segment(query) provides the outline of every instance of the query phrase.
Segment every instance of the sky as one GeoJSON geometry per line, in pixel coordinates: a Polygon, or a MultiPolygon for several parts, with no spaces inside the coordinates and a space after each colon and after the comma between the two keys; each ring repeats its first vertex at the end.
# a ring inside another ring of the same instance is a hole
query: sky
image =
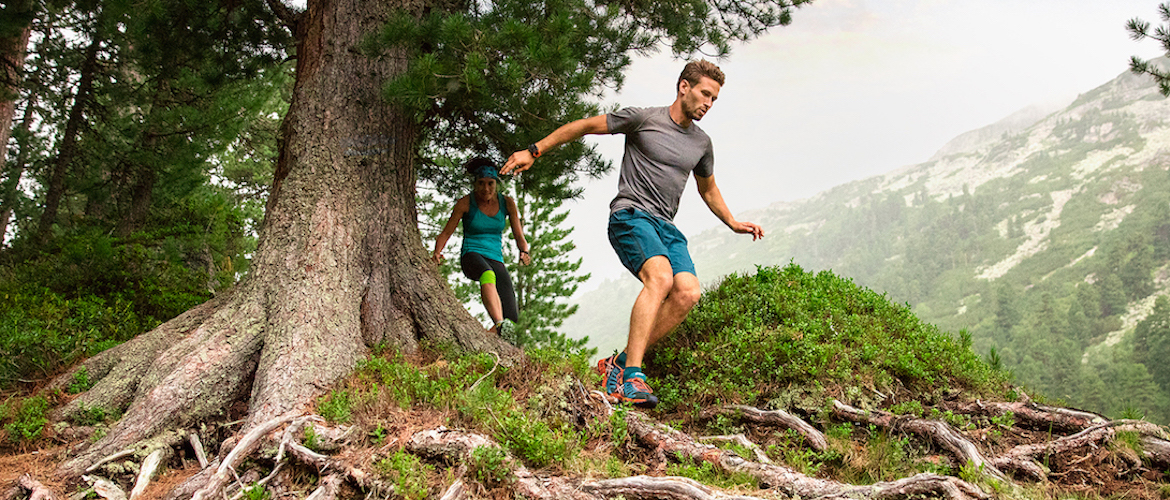
{"type": "MultiPolygon", "coordinates": [[[[1029,105],[1070,100],[1126,72],[1130,55],[1152,58],[1162,54],[1156,41],[1132,41],[1124,27],[1127,20],[1137,17],[1158,25],[1157,0],[819,0],[794,12],[793,23],[733,49],[729,58],[715,61],[727,75],[717,102],[699,124],[715,143],[715,179],[732,212],[738,214],[778,202],[804,199],[835,186],[926,161],[949,140],[962,133],[995,122],[1029,105]]],[[[594,276],[577,294],[594,289],[605,279],[634,279],[622,267],[606,240],[608,203],[616,193],[623,136],[586,136],[615,166],[613,174],[584,184],[584,197],[564,203],[583,268],[594,276]]],[[[675,81],[684,63],[663,54],[636,60],[628,70],[624,87],[606,98],[604,105],[659,106],[673,102],[675,81]]],[[[688,238],[722,224],[701,201],[691,180],[674,221],[688,238]]],[[[784,237],[779,229],[764,227],[771,237],[784,237]]]]}

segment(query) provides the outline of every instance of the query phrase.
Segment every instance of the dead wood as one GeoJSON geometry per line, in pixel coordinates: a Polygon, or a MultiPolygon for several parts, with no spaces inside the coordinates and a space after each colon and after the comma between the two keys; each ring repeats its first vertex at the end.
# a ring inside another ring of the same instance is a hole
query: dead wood
{"type": "Polygon", "coordinates": [[[83,476],[84,480],[92,484],[92,488],[97,495],[107,500],[127,500],[126,494],[121,487],[105,478],[92,476],[83,476]]]}
{"type": "Polygon", "coordinates": [[[1170,462],[1162,462],[1170,457],[1166,454],[1170,449],[1170,445],[1160,438],[1164,434],[1161,428],[1148,422],[1131,420],[1118,420],[1095,425],[1075,434],[1059,438],[1048,442],[1022,445],[1015,447],[991,461],[997,466],[1009,470],[1019,471],[1037,480],[1045,480],[1047,473],[1035,461],[1044,457],[1068,452],[1085,446],[1099,447],[1113,440],[1118,432],[1136,432],[1142,436],[1143,454],[1155,466],[1165,468],[1170,462]],[[1148,449],[1145,445],[1148,441],[1151,445],[1148,449]]]}
{"type": "Polygon", "coordinates": [[[640,412],[631,412],[625,417],[630,430],[648,447],[696,461],[708,462],[727,472],[735,472],[747,474],[757,479],[762,488],[773,488],[790,497],[798,497],[897,499],[918,496],[942,497],[957,500],[990,498],[977,487],[957,478],[933,474],[920,474],[895,481],[862,486],[850,485],[834,481],[810,477],[783,466],[762,464],[749,461],[733,453],[722,450],[713,446],[696,443],[689,435],[653,421],[640,412]]]}
{"type": "Polygon", "coordinates": [[[193,449],[201,470],[207,468],[209,464],[206,453],[197,432],[192,431],[189,435],[189,442],[193,449]]]}
{"type": "Polygon", "coordinates": [[[28,500],[56,500],[56,497],[52,491],[26,473],[20,476],[17,485],[25,490],[30,494],[28,500]]]}
{"type": "Polygon", "coordinates": [[[797,431],[815,451],[822,452],[828,449],[828,442],[823,433],[802,419],[782,410],[774,410],[766,411],[751,406],[741,405],[729,405],[713,411],[718,414],[739,416],[743,420],[759,424],[772,425],[797,431]]]}
{"type": "Polygon", "coordinates": [[[910,432],[929,439],[952,454],[961,465],[972,464],[984,473],[1002,481],[1008,481],[1007,477],[987,459],[981,453],[975,445],[947,423],[937,420],[923,419],[908,415],[898,415],[878,410],[864,411],[834,400],[833,415],[839,418],[853,422],[871,424],[893,432],[910,432]]]}
{"type": "Polygon", "coordinates": [[[337,497],[337,493],[345,479],[336,474],[330,474],[321,479],[320,484],[305,500],[333,500],[337,497]]]}
{"type": "Polygon", "coordinates": [[[466,497],[466,489],[462,479],[458,479],[448,487],[441,496],[439,500],[460,500],[466,497]]]}
{"type": "Polygon", "coordinates": [[[160,447],[151,452],[142,462],[135,484],[130,494],[130,500],[137,500],[146,490],[164,459],[170,456],[172,449],[168,447],[160,447]]]}
{"type": "Polygon", "coordinates": [[[1079,432],[1085,429],[1109,421],[1104,416],[1079,410],[1041,405],[1031,402],[992,402],[976,401],[971,403],[956,405],[944,405],[944,409],[960,414],[993,417],[1002,417],[1011,412],[1018,426],[1035,430],[1057,432],[1062,434],[1079,432]]]}
{"type": "Polygon", "coordinates": [[[759,497],[724,494],[691,479],[683,477],[654,477],[641,475],[622,478],[586,482],[581,485],[582,490],[607,498],[645,499],[650,500],[664,499],[671,500],[735,500],[763,499],[759,497]]]}
{"type": "Polygon", "coordinates": [[[278,427],[287,423],[294,419],[293,414],[275,418],[256,426],[248,433],[240,441],[222,461],[214,474],[209,478],[204,486],[194,493],[192,500],[216,499],[220,497],[223,489],[234,475],[234,468],[240,462],[258,446],[264,436],[278,427]]]}
{"type": "Polygon", "coordinates": [[[732,435],[708,436],[698,438],[700,441],[729,442],[742,446],[752,451],[756,461],[766,464],[772,463],[768,456],[760,447],[750,440],[743,434],[736,434],[732,435]]]}

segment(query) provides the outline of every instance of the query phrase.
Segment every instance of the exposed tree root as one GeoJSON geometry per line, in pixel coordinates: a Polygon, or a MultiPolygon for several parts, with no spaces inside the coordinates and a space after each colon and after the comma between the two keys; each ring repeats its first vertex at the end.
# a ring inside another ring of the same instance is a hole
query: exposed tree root
{"type": "Polygon", "coordinates": [[[893,432],[910,432],[927,438],[952,454],[961,465],[972,464],[984,473],[1000,481],[1009,481],[1005,475],[983,456],[975,445],[947,423],[938,420],[924,419],[911,416],[901,416],[882,411],[864,411],[834,400],[833,413],[836,417],[853,422],[872,424],[893,432]]]}
{"type": "Polygon", "coordinates": [[[828,443],[825,435],[803,419],[790,414],[782,410],[765,411],[754,407],[743,405],[729,405],[712,412],[719,414],[738,416],[744,420],[758,424],[773,425],[798,432],[815,451],[822,452],[828,449],[828,443]]]}
{"type": "Polygon", "coordinates": [[[667,477],[634,476],[630,477],[588,482],[581,485],[583,490],[605,498],[617,498],[653,500],[657,499],[680,500],[740,500],[759,499],[763,497],[724,494],[693,480],[683,477],[667,477]]]}
{"type": "Polygon", "coordinates": [[[990,402],[976,401],[971,403],[956,405],[949,405],[944,408],[956,413],[994,417],[1000,417],[1011,413],[1019,426],[1026,428],[1043,431],[1053,431],[1061,433],[1075,433],[1095,425],[1106,423],[1108,419],[1098,414],[1072,409],[1040,405],[1030,401],[1024,402],[990,402]]]}
{"type": "Polygon", "coordinates": [[[82,476],[86,481],[91,483],[94,491],[98,496],[107,500],[126,500],[127,496],[122,488],[108,479],[98,477],[82,476]]]}
{"type": "Polygon", "coordinates": [[[748,449],[752,452],[756,461],[765,464],[771,464],[771,461],[760,447],[750,440],[743,434],[735,434],[733,435],[709,436],[700,437],[699,441],[728,442],[733,443],[748,449]]]}
{"type": "MultiPolygon", "coordinates": [[[[1142,443],[1150,442],[1153,452],[1143,449],[1144,454],[1154,467],[1164,468],[1170,466],[1170,462],[1165,462],[1167,456],[1165,452],[1169,447],[1165,445],[1166,441],[1160,438],[1164,433],[1161,428],[1148,422],[1129,420],[1119,420],[1099,424],[1088,428],[1076,434],[1059,438],[1050,442],[1017,446],[992,460],[993,464],[1003,469],[1017,471],[1037,480],[1046,479],[1048,473],[1035,461],[1047,456],[1068,452],[1085,446],[1099,447],[1113,440],[1118,432],[1136,432],[1142,436],[1142,443]]],[[[1139,460],[1134,467],[1141,465],[1139,460]]]]}
{"type": "Polygon", "coordinates": [[[131,500],[136,500],[141,497],[153,479],[164,459],[170,455],[172,450],[168,447],[160,447],[151,452],[142,463],[138,476],[129,498],[131,500]]]}
{"type": "Polygon", "coordinates": [[[24,474],[17,480],[17,486],[22,489],[28,492],[29,496],[28,500],[58,500],[53,492],[38,481],[34,479],[28,474],[24,474]]]}
{"type": "Polygon", "coordinates": [[[896,481],[857,486],[807,476],[787,467],[750,462],[737,455],[712,446],[694,442],[689,435],[652,421],[639,412],[629,412],[626,420],[631,431],[647,446],[694,460],[708,462],[728,472],[745,473],[757,479],[763,488],[774,488],[788,496],[834,498],[850,498],[897,499],[918,496],[942,497],[953,499],[982,499],[990,498],[976,486],[953,477],[930,474],[920,474],[896,481]]]}

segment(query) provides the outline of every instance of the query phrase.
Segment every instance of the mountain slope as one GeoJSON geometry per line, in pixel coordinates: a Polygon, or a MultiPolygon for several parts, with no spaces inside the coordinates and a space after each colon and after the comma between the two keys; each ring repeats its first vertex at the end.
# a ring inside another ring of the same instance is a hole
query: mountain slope
{"type": "MultiPolygon", "coordinates": [[[[691,249],[700,272],[707,278],[792,261],[808,269],[828,269],[913,306],[917,315],[950,331],[969,330],[975,351],[1015,371],[1019,381],[1049,396],[1108,414],[1134,410],[1166,422],[1170,405],[1167,390],[1154,382],[1162,368],[1137,362],[1143,357],[1124,339],[1150,313],[1155,297],[1165,294],[1170,275],[1170,127],[1170,105],[1147,78],[1125,73],[1038,120],[1036,112],[1018,114],[997,124],[964,134],[944,146],[930,161],[833,188],[805,201],[778,203],[742,216],[768,228],[769,238],[753,243],[716,228],[691,237],[691,249]],[[1107,387],[1127,386],[1129,396],[1107,387]]],[[[625,317],[633,295],[619,308],[612,305],[637,284],[602,288],[581,298],[581,314],[596,331],[586,332],[603,351],[624,344],[625,317]],[[604,301],[604,311],[588,307],[604,301]]]]}

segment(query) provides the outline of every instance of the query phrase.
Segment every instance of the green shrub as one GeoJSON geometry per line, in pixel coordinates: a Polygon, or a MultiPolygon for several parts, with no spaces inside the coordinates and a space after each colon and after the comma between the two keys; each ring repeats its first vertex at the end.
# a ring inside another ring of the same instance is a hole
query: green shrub
{"type": "Polygon", "coordinates": [[[709,462],[703,461],[696,462],[685,456],[678,456],[678,461],[667,466],[667,475],[687,477],[704,484],[724,488],[732,488],[742,486],[753,488],[758,488],[758,481],[752,476],[744,472],[726,473],[709,462]]]}
{"type": "Polygon", "coordinates": [[[42,396],[33,396],[22,401],[13,420],[5,427],[11,440],[18,443],[33,441],[39,438],[47,422],[47,414],[49,407],[47,399],[42,396]]]}
{"type": "Polygon", "coordinates": [[[395,494],[407,500],[419,500],[427,498],[429,493],[429,482],[428,475],[434,471],[434,466],[422,462],[419,458],[403,450],[398,450],[395,454],[377,462],[376,468],[383,476],[392,481],[395,488],[395,494]]]}
{"type": "Polygon", "coordinates": [[[344,423],[349,422],[352,417],[353,406],[351,400],[351,395],[349,391],[345,390],[334,390],[318,401],[318,413],[323,417],[332,422],[339,423],[344,423]]]}
{"type": "Polygon", "coordinates": [[[843,394],[865,399],[874,389],[883,392],[906,390],[929,397],[960,387],[972,395],[993,395],[1005,389],[1006,374],[994,371],[969,348],[969,344],[920,321],[906,306],[891,303],[885,296],[859,286],[828,271],[812,274],[791,263],[784,267],[762,267],[753,275],[731,275],[705,294],[683,324],[657,345],[647,358],[648,371],[655,374],[663,410],[669,411],[684,400],[695,409],[717,403],[769,404],[818,412],[829,394],[843,394]]]}
{"type": "Polygon", "coordinates": [[[78,394],[86,391],[91,388],[93,384],[88,377],[88,370],[86,366],[82,366],[72,375],[72,380],[67,389],[68,394],[78,394]]]}
{"type": "Polygon", "coordinates": [[[503,449],[492,446],[481,446],[473,450],[469,466],[470,472],[474,479],[489,488],[493,488],[506,485],[512,481],[512,468],[503,449]]]}
{"type": "Polygon", "coordinates": [[[72,418],[77,425],[88,426],[92,426],[106,422],[110,415],[104,408],[97,406],[88,407],[83,403],[79,403],[79,412],[72,418]]]}
{"type": "Polygon", "coordinates": [[[553,431],[546,422],[530,418],[519,412],[513,412],[500,419],[500,426],[497,438],[507,448],[527,463],[538,468],[565,461],[569,456],[569,444],[564,434],[553,431]]]}

